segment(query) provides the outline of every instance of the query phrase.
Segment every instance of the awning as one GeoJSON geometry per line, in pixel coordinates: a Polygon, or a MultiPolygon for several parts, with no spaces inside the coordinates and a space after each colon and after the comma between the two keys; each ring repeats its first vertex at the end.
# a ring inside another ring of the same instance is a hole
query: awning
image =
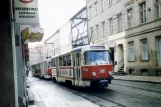
{"type": "Polygon", "coordinates": [[[20,29],[24,43],[25,44],[29,43],[30,42],[40,42],[42,39],[44,35],[43,29],[38,26],[28,25],[20,25],[20,29]]]}

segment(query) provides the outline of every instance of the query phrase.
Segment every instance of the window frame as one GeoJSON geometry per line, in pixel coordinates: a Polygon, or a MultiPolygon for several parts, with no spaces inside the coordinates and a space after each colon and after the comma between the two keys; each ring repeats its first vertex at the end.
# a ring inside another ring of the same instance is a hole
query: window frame
{"type": "Polygon", "coordinates": [[[130,41],[130,42],[128,42],[128,62],[135,62],[135,46],[134,46],[134,41],[130,41]],[[132,53],[130,52],[130,49],[133,49],[133,56],[132,56],[134,59],[131,60],[130,58],[131,58],[131,55],[129,53],[132,53]],[[131,47],[129,46],[130,45],[130,43],[133,43],[133,46],[132,46],[131,47]],[[131,48],[129,49],[129,48],[131,48]]]}
{"type": "Polygon", "coordinates": [[[134,9],[131,8],[129,9],[127,9],[127,22],[128,28],[131,28],[132,26],[132,10],[134,9]],[[129,21],[129,17],[128,13],[131,12],[130,19],[129,21]]]}
{"type": "Polygon", "coordinates": [[[102,10],[102,12],[105,8],[104,4],[105,5],[104,1],[105,2],[106,1],[102,0],[101,0],[102,10]]]}
{"type": "Polygon", "coordinates": [[[148,42],[147,38],[143,39],[140,39],[140,61],[142,62],[149,61],[149,53],[148,46],[148,42]],[[148,59],[144,59],[143,56],[143,48],[145,48],[146,46],[147,54],[146,52],[147,58],[148,59]],[[145,41],[146,39],[146,45],[143,45],[143,41],[145,41]]]}
{"type": "Polygon", "coordinates": [[[98,3],[97,0],[94,4],[95,6],[95,10],[96,14],[95,15],[99,14],[98,13],[98,3]]]}
{"type": "Polygon", "coordinates": [[[104,21],[100,24],[102,24],[102,37],[105,37],[105,21],[104,21]]]}
{"type": "Polygon", "coordinates": [[[156,0],[155,9],[156,15],[156,19],[161,18],[161,0],[156,0]],[[157,12],[157,8],[158,6],[158,10],[157,12]],[[158,2],[157,3],[157,1],[158,1],[158,2]]]}
{"type": "Polygon", "coordinates": [[[89,9],[89,18],[92,18],[92,6],[90,6],[89,9]]]}
{"type": "Polygon", "coordinates": [[[110,8],[112,5],[112,0],[108,0],[108,4],[110,8]]]}
{"type": "Polygon", "coordinates": [[[113,33],[113,19],[111,18],[110,17],[109,21],[110,33],[108,34],[112,35],[113,33]]]}
{"type": "Polygon", "coordinates": [[[117,15],[117,20],[118,18],[117,23],[117,32],[121,32],[122,30],[122,14],[121,13],[117,15]]]}
{"type": "Polygon", "coordinates": [[[146,5],[147,7],[146,2],[145,0],[144,2],[143,2],[139,4],[139,10],[140,14],[139,12],[140,16],[140,20],[141,24],[143,24],[147,22],[147,10],[146,5]]]}
{"type": "Polygon", "coordinates": [[[99,37],[99,30],[98,32],[99,28],[99,25],[97,23],[96,28],[96,39],[100,38],[99,37]]]}

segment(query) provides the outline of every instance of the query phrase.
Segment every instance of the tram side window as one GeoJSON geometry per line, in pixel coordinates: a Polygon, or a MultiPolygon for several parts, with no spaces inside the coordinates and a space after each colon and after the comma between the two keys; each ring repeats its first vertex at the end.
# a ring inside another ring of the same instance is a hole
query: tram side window
{"type": "Polygon", "coordinates": [[[63,66],[67,66],[67,56],[64,56],[63,59],[63,66]]]}
{"type": "Polygon", "coordinates": [[[67,66],[71,66],[71,55],[67,55],[67,66]]]}
{"type": "Polygon", "coordinates": [[[55,67],[56,66],[55,62],[55,58],[54,60],[53,58],[51,62],[52,64],[51,63],[52,67],[55,67]]]}
{"type": "Polygon", "coordinates": [[[55,68],[56,64],[56,59],[53,59],[53,65],[55,68]]]}
{"type": "Polygon", "coordinates": [[[60,57],[59,60],[59,66],[62,66],[62,57],[60,57]]]}

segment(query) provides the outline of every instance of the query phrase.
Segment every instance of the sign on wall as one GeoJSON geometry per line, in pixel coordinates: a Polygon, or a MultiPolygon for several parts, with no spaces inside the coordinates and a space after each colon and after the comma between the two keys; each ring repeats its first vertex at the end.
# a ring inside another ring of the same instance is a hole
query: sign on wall
{"type": "Polygon", "coordinates": [[[39,24],[39,20],[38,7],[38,0],[14,0],[15,13],[16,23],[21,24],[39,24]]]}

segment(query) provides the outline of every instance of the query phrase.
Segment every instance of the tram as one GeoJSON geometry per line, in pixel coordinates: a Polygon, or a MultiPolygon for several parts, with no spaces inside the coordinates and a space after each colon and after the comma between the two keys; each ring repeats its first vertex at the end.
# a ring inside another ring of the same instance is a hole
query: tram
{"type": "Polygon", "coordinates": [[[31,66],[32,70],[32,74],[33,76],[37,76],[41,78],[48,78],[48,70],[47,72],[48,65],[47,67],[48,63],[47,65],[47,60],[43,60],[45,61],[38,62],[37,64],[34,64],[31,66]]]}
{"type": "Polygon", "coordinates": [[[112,62],[110,58],[109,50],[106,46],[102,45],[86,45],[88,46],[83,46],[72,50],[69,52],[62,54],[58,56],[53,57],[50,59],[51,63],[50,68],[49,66],[48,70],[51,71],[51,75],[54,82],[62,82],[71,85],[81,87],[107,87],[109,83],[110,85],[113,78],[112,75],[112,70],[113,66],[112,62]]]}

